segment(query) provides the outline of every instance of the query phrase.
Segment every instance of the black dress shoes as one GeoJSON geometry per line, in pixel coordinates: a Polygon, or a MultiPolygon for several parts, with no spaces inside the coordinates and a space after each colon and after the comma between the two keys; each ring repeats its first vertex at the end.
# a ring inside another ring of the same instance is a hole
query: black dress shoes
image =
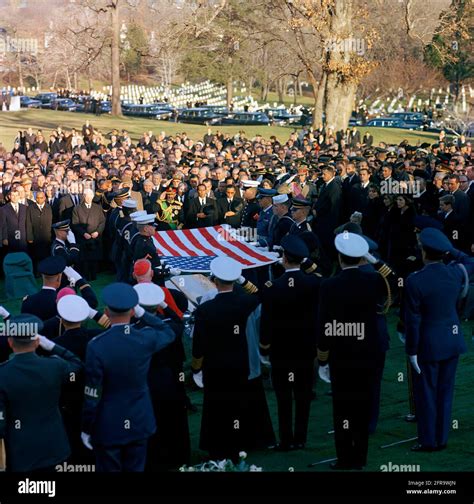
{"type": "Polygon", "coordinates": [[[290,444],[282,443],[277,443],[273,448],[274,451],[281,452],[286,452],[290,451],[294,449],[294,445],[290,444]]]}

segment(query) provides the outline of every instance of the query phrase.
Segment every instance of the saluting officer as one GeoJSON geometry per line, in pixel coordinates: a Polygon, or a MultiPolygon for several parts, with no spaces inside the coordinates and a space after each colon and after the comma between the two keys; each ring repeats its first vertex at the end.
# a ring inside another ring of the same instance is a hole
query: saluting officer
{"type": "Polygon", "coordinates": [[[276,449],[283,451],[304,448],[306,443],[312,391],[314,361],[316,357],[316,348],[317,310],[319,295],[320,277],[304,273],[300,268],[301,260],[308,256],[309,251],[303,240],[297,236],[287,235],[282,239],[283,255],[282,262],[285,273],[273,282],[267,282],[262,293],[262,306],[260,328],[260,345],[262,354],[269,354],[272,367],[272,379],[277,399],[278,409],[280,443],[276,449]],[[293,428],[292,422],[293,394],[295,402],[295,423],[293,428]]]}
{"type": "Polygon", "coordinates": [[[66,267],[66,261],[61,255],[57,257],[49,257],[40,262],[38,266],[38,272],[42,275],[43,285],[42,289],[38,292],[32,295],[26,296],[23,299],[21,310],[22,313],[28,313],[36,316],[44,321],[56,316],[57,312],[56,305],[56,296],[57,290],[61,285],[62,275],[66,267]]]}
{"type": "Polygon", "coordinates": [[[9,319],[9,334],[8,342],[14,353],[10,359],[0,365],[0,440],[5,439],[7,463],[7,470],[13,472],[44,471],[52,472],[56,464],[62,463],[71,455],[67,436],[60,413],[59,404],[62,387],[82,370],[82,364],[79,358],[66,349],[39,335],[42,328],[42,321],[33,315],[23,314],[9,319]],[[38,347],[51,353],[51,357],[41,357],[35,353],[38,347]],[[15,326],[17,330],[13,333],[15,326]]]}
{"type": "Polygon", "coordinates": [[[155,245],[152,238],[155,233],[155,214],[146,214],[144,215],[139,215],[135,220],[139,234],[134,240],[133,247],[133,262],[134,262],[140,259],[147,259],[151,262],[153,270],[157,276],[161,274],[161,262],[155,245]]]}
{"type": "Polygon", "coordinates": [[[461,293],[466,287],[467,276],[474,272],[474,263],[472,259],[454,248],[449,240],[439,229],[425,228],[419,234],[424,265],[423,269],[408,276],[405,287],[405,307],[406,351],[414,370],[413,382],[418,430],[418,444],[412,447],[412,451],[438,451],[446,448],[451,421],[451,414],[454,391],[455,377],[459,356],[467,350],[457,309],[457,303],[461,293]],[[458,261],[448,264],[442,263],[448,252],[458,261]]]}
{"type": "Polygon", "coordinates": [[[139,472],[144,471],[148,438],[156,431],[156,425],[147,381],[151,356],[174,341],[175,335],[172,329],[159,318],[148,313],[138,305],[138,294],[129,284],[115,283],[103,288],[102,297],[111,325],[110,329],[92,339],[87,347],[86,360],[85,396],[83,415],[83,432],[81,436],[86,447],[94,449],[96,458],[96,470],[100,472],[139,472]],[[141,319],[148,327],[138,330],[130,324],[131,316],[141,319]]]}
{"type": "Polygon", "coordinates": [[[241,215],[241,227],[245,227],[256,228],[261,208],[256,198],[257,194],[257,188],[260,182],[252,180],[245,180],[242,182],[243,192],[244,206],[241,215]]]}
{"type": "Polygon", "coordinates": [[[64,258],[67,266],[73,266],[78,264],[80,252],[79,248],[76,244],[76,239],[74,234],[70,228],[70,220],[64,220],[53,224],[52,228],[55,234],[55,239],[52,244],[51,249],[51,256],[60,256],[64,258]]]}

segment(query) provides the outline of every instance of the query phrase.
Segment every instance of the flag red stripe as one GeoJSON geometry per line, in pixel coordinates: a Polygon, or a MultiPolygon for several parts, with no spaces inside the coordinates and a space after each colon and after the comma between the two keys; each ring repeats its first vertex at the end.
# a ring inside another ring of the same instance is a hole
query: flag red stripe
{"type": "MultiPolygon", "coordinates": [[[[188,240],[197,248],[202,251],[208,256],[214,256],[216,253],[206,248],[197,240],[195,236],[192,232],[191,230],[184,230],[183,232],[188,240]]],[[[195,252],[192,255],[196,256],[195,252]]],[[[199,229],[198,232],[200,231],[199,229]]]]}
{"type": "Polygon", "coordinates": [[[178,257],[181,255],[179,252],[171,248],[160,235],[157,231],[154,236],[163,250],[166,250],[171,256],[178,257]]]}
{"type": "MultiPolygon", "coordinates": [[[[238,240],[233,240],[232,245],[238,248],[247,255],[261,262],[267,263],[270,262],[270,259],[256,252],[250,247],[245,244],[245,242],[238,240]]],[[[217,227],[217,232],[229,233],[220,226],[217,227]]]]}
{"type": "Polygon", "coordinates": [[[237,254],[227,248],[219,243],[209,232],[206,228],[201,228],[200,231],[209,243],[214,247],[224,252],[228,256],[236,260],[241,263],[249,266],[253,264],[237,254]]]}
{"type": "Polygon", "coordinates": [[[178,237],[177,235],[178,231],[165,231],[166,235],[182,250],[185,251],[188,256],[196,256],[195,252],[186,247],[178,237]]]}

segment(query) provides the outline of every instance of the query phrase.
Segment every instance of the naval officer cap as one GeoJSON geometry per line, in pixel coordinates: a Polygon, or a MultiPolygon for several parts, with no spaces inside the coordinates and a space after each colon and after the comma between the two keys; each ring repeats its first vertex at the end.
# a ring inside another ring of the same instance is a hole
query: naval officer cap
{"type": "Polygon", "coordinates": [[[129,188],[123,188],[113,193],[113,199],[118,200],[122,200],[128,198],[129,192],[129,188]]]}
{"type": "Polygon", "coordinates": [[[136,209],[137,207],[137,201],[133,199],[125,199],[127,200],[123,201],[122,206],[124,208],[132,209],[136,209]]]}
{"type": "Polygon", "coordinates": [[[303,239],[295,235],[287,235],[282,238],[281,242],[281,246],[286,254],[297,259],[301,259],[305,258],[309,256],[309,251],[308,247],[303,239]]]}
{"type": "Polygon", "coordinates": [[[346,231],[342,233],[337,235],[335,239],[335,246],[338,251],[345,256],[357,258],[357,257],[361,258],[366,255],[369,251],[369,245],[367,241],[361,236],[357,234],[346,231]]]}
{"type": "Polygon", "coordinates": [[[85,299],[79,296],[74,294],[75,295],[65,295],[58,301],[57,306],[57,310],[60,317],[64,320],[68,322],[75,323],[83,322],[89,317],[90,309],[88,304],[85,299]]]}
{"type": "Polygon", "coordinates": [[[134,219],[137,224],[140,225],[149,225],[154,223],[155,219],[155,214],[143,214],[145,215],[141,215],[134,219]]]}
{"type": "Polygon", "coordinates": [[[28,313],[22,313],[24,314],[19,314],[10,318],[6,327],[7,336],[26,343],[36,339],[37,335],[40,334],[44,326],[43,321],[36,316],[28,313]]]}
{"type": "Polygon", "coordinates": [[[279,194],[275,196],[274,195],[272,199],[274,204],[281,204],[285,203],[289,201],[288,195],[286,194],[279,194]]]}
{"type": "Polygon", "coordinates": [[[266,197],[272,197],[277,195],[278,194],[277,190],[273,189],[259,189],[258,192],[257,199],[260,199],[266,197]]]}
{"type": "Polygon", "coordinates": [[[453,246],[445,234],[440,230],[435,228],[427,227],[422,230],[419,234],[419,239],[422,246],[424,248],[430,249],[434,251],[443,253],[448,252],[455,250],[453,246]]]}
{"type": "Polygon", "coordinates": [[[144,307],[152,307],[157,306],[162,303],[165,299],[165,295],[163,289],[157,285],[151,282],[147,283],[141,283],[133,286],[134,290],[137,292],[139,300],[139,304],[144,307]]]}
{"type": "Polygon", "coordinates": [[[52,229],[59,231],[63,230],[64,231],[68,231],[70,228],[70,220],[68,219],[66,220],[60,221],[52,225],[52,229]]]}
{"type": "Polygon", "coordinates": [[[43,275],[49,276],[53,276],[63,272],[66,267],[67,263],[63,257],[59,256],[52,256],[42,260],[38,265],[38,272],[43,275]]]}
{"type": "Polygon", "coordinates": [[[254,188],[258,187],[260,183],[256,180],[251,180],[250,179],[242,181],[242,187],[245,188],[245,189],[254,187],[254,188]]]}
{"type": "Polygon", "coordinates": [[[131,217],[132,221],[136,222],[136,219],[145,215],[147,215],[147,211],[143,210],[139,210],[141,211],[137,211],[130,214],[130,219],[131,217]]]}
{"type": "Polygon", "coordinates": [[[135,307],[138,303],[139,298],[137,293],[131,285],[125,283],[117,282],[105,287],[102,292],[102,299],[105,305],[115,312],[126,312],[135,307]]]}
{"type": "Polygon", "coordinates": [[[224,281],[231,282],[238,280],[242,273],[242,268],[240,264],[232,258],[226,257],[217,257],[211,261],[210,266],[210,270],[213,276],[219,279],[224,281]]]}
{"type": "Polygon", "coordinates": [[[311,206],[311,202],[310,201],[303,198],[293,198],[292,203],[292,207],[297,208],[306,208],[311,206]]]}

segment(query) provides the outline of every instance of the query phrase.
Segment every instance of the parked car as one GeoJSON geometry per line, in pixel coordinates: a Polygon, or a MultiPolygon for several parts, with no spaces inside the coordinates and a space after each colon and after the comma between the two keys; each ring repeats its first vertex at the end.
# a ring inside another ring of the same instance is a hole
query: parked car
{"type": "Polygon", "coordinates": [[[51,102],[52,100],[56,100],[58,97],[57,93],[49,92],[45,93],[41,93],[35,96],[34,98],[35,100],[39,100],[41,103],[40,107],[43,108],[51,108],[51,102]]]}
{"type": "Polygon", "coordinates": [[[423,121],[425,118],[424,114],[420,112],[393,112],[395,113],[391,113],[389,117],[401,120],[406,122],[411,121],[423,121]]]}
{"type": "Polygon", "coordinates": [[[59,98],[51,101],[48,108],[51,108],[52,110],[69,111],[76,111],[77,109],[77,103],[73,100],[69,98],[59,98]]]}
{"type": "Polygon", "coordinates": [[[173,114],[172,110],[168,109],[163,109],[157,104],[143,104],[135,105],[127,104],[122,107],[124,115],[128,116],[139,117],[151,118],[163,120],[170,119],[173,114]]]}
{"type": "Polygon", "coordinates": [[[206,105],[201,108],[203,108],[209,110],[214,113],[218,115],[223,117],[228,115],[229,111],[227,107],[222,105],[206,105]]]}
{"type": "Polygon", "coordinates": [[[261,111],[267,115],[271,122],[282,124],[291,124],[299,122],[301,119],[301,115],[294,114],[290,114],[288,110],[284,108],[269,108],[261,111]]]}
{"type": "Polygon", "coordinates": [[[27,96],[20,96],[20,106],[23,108],[40,108],[41,104],[41,101],[27,96]]]}
{"type": "Polygon", "coordinates": [[[196,108],[184,109],[179,112],[178,117],[178,122],[192,123],[197,124],[219,124],[223,118],[217,114],[206,108],[200,107],[202,108],[196,108]]]}
{"type": "Polygon", "coordinates": [[[237,113],[234,113],[226,117],[222,117],[221,124],[244,125],[269,125],[270,121],[269,117],[265,114],[261,112],[241,112],[237,113]]]}
{"type": "Polygon", "coordinates": [[[388,117],[383,117],[381,118],[372,119],[367,122],[365,126],[372,127],[378,127],[399,128],[405,128],[405,123],[401,120],[388,117]]]}

